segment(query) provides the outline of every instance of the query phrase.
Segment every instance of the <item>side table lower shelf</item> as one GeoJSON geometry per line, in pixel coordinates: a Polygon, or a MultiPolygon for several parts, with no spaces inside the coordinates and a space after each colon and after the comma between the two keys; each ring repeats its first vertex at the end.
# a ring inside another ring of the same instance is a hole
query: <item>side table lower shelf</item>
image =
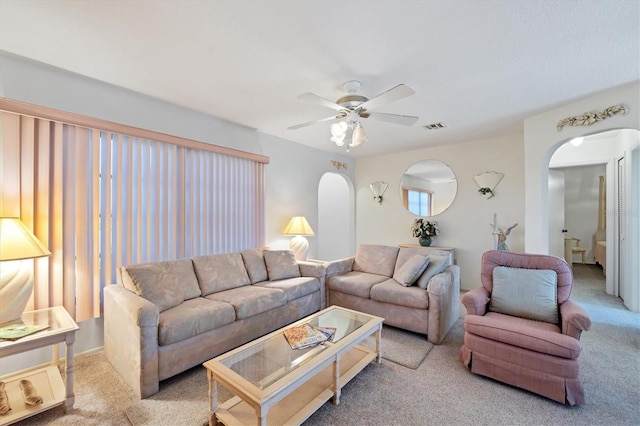
{"type": "Polygon", "coordinates": [[[58,369],[55,365],[19,374],[4,376],[0,380],[5,383],[5,388],[11,409],[8,413],[0,416],[0,425],[8,425],[65,403],[65,385],[58,369]],[[23,398],[23,393],[19,386],[19,382],[24,379],[29,380],[33,385],[38,395],[42,397],[43,403],[35,406],[26,404],[23,398]]]}

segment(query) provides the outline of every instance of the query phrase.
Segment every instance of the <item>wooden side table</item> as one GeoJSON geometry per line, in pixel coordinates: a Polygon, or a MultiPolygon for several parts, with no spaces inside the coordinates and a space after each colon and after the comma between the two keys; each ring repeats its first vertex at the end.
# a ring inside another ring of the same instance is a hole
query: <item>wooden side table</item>
{"type": "MultiPolygon", "coordinates": [[[[74,401],[73,380],[74,369],[73,365],[75,334],[79,327],[62,305],[56,307],[37,310],[23,313],[20,320],[25,324],[49,325],[47,329],[37,332],[14,341],[5,340],[0,342],[0,358],[23,353],[35,349],[53,345],[53,351],[52,361],[49,366],[36,368],[0,377],[0,381],[5,382],[5,388],[12,410],[5,414],[0,416],[0,425],[7,425],[24,419],[57,406],[63,406],[65,413],[73,408],[74,401]],[[43,403],[35,406],[25,404],[19,384],[22,379],[28,379],[34,386],[38,395],[43,398],[43,403]],[[59,355],[58,348],[59,343],[66,343],[66,359],[65,378],[64,383],[58,368],[59,355]]],[[[11,325],[10,322],[3,325],[11,325]]]]}

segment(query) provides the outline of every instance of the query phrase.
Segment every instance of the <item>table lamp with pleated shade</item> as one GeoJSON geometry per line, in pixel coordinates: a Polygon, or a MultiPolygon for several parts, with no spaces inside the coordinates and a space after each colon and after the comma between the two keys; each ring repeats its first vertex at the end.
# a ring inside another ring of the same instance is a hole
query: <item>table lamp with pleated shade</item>
{"type": "Polygon", "coordinates": [[[33,290],[33,265],[29,264],[30,259],[48,256],[52,254],[19,219],[10,217],[0,217],[0,324],[21,318],[33,290]]]}
{"type": "Polygon", "coordinates": [[[285,235],[294,235],[289,244],[289,247],[294,253],[297,260],[306,260],[307,258],[309,245],[305,236],[311,236],[315,235],[313,230],[304,216],[295,216],[290,221],[282,233],[285,235]]]}

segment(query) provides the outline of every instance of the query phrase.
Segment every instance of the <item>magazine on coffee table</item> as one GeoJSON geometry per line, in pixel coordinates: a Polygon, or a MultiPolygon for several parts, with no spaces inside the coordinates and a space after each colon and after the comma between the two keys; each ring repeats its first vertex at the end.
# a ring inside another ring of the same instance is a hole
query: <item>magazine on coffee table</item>
{"type": "Polygon", "coordinates": [[[335,332],[335,328],[328,327],[316,328],[308,324],[302,324],[304,325],[297,326],[284,330],[284,335],[292,349],[301,349],[313,346],[328,340],[335,332]]]}

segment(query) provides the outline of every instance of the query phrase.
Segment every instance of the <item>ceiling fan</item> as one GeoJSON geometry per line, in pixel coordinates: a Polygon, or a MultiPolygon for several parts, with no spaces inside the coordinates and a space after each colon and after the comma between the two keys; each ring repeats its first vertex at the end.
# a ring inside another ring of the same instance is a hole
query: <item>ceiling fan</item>
{"type": "Polygon", "coordinates": [[[338,112],[328,117],[292,126],[287,129],[293,130],[319,123],[331,121],[339,121],[331,125],[332,141],[339,146],[343,146],[347,131],[351,130],[351,142],[347,145],[347,149],[357,146],[366,141],[360,118],[372,118],[382,121],[409,126],[417,121],[419,117],[375,112],[372,111],[386,104],[406,97],[415,93],[412,89],[402,83],[371,99],[355,93],[361,88],[361,82],[352,80],[344,83],[343,86],[348,95],[341,97],[335,102],[331,101],[312,93],[301,94],[297,99],[313,102],[334,110],[338,112]]]}

